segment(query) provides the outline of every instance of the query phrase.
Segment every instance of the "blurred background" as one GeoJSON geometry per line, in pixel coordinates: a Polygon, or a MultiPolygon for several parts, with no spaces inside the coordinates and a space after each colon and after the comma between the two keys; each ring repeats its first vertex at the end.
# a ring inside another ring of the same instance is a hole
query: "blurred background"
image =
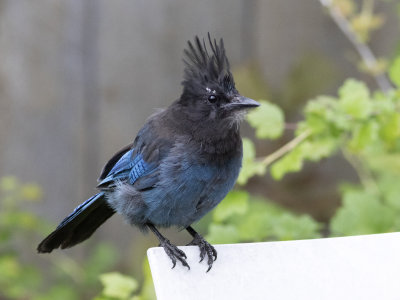
{"type": "MultiPolygon", "coordinates": [[[[105,162],[118,150],[132,141],[148,116],[158,108],[167,106],[180,96],[183,70],[182,54],[187,42],[196,35],[205,37],[209,31],[214,38],[223,37],[240,93],[252,98],[269,100],[284,110],[288,130],[276,141],[255,141],[254,130],[246,123],[241,132],[255,142],[257,156],[266,156],[294,137],[290,125],[302,119],[301,112],[308,100],[320,94],[334,94],[348,76],[361,79],[372,89],[378,88],[373,78],[356,67],[360,57],[319,1],[240,0],[200,1],[175,0],[57,1],[0,0],[0,174],[4,196],[3,215],[3,234],[1,238],[5,246],[17,233],[22,237],[9,248],[0,249],[0,284],[3,288],[0,299],[90,299],[101,292],[100,273],[118,271],[134,277],[127,285],[142,284],[144,272],[142,266],[146,250],[158,244],[152,235],[145,236],[125,223],[120,216],[115,216],[98,230],[90,240],[70,250],[40,256],[36,254],[36,244],[76,206],[95,192],[96,180],[105,162]],[[21,282],[18,287],[9,286],[17,276],[21,282]],[[21,221],[26,226],[15,231],[21,221]],[[31,235],[32,227],[40,228],[31,235]],[[21,271],[28,278],[20,278],[21,271]]],[[[337,185],[342,181],[357,182],[356,172],[341,155],[334,155],[316,164],[307,164],[302,172],[288,175],[278,182],[267,175],[252,177],[242,189],[273,202],[295,214],[306,214],[321,225],[319,231],[323,234],[330,219],[341,203],[337,185]]],[[[398,7],[396,1],[342,1],[342,8],[351,3],[357,8],[368,2],[373,2],[374,10],[384,17],[384,25],[367,40],[376,55],[393,58],[399,45],[398,7]]],[[[168,229],[166,233],[176,244],[186,244],[191,240],[186,233],[168,229]]],[[[207,219],[197,227],[206,235],[208,223],[207,219]]]]}

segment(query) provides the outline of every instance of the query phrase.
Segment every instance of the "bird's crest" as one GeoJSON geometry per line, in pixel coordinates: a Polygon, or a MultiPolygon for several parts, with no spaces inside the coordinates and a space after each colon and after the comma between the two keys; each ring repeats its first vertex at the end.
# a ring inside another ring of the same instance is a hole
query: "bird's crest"
{"type": "Polygon", "coordinates": [[[194,42],[188,41],[188,48],[183,51],[185,56],[183,60],[185,64],[184,79],[182,83],[185,90],[195,90],[199,88],[203,88],[209,84],[217,84],[224,88],[225,91],[230,91],[235,89],[233,77],[230,71],[230,65],[225,50],[222,38],[218,43],[216,39],[212,40],[208,32],[208,39],[209,49],[207,49],[206,41],[204,39],[200,40],[198,36],[195,37],[194,42]]]}

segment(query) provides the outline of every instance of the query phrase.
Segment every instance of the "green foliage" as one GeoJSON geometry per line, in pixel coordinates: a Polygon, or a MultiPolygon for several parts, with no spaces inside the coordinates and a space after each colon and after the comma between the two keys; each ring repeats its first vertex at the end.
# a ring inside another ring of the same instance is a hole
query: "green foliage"
{"type": "Polygon", "coordinates": [[[372,110],[372,104],[370,100],[369,90],[364,83],[357,81],[353,79],[348,79],[344,84],[339,90],[338,109],[338,113],[342,112],[350,118],[359,119],[365,119],[371,114],[372,110]]]}
{"type": "Polygon", "coordinates": [[[156,299],[156,298],[153,281],[149,264],[147,258],[143,260],[143,269],[144,281],[142,285],[140,293],[138,295],[134,296],[132,300],[149,300],[156,299]]]}
{"type": "Polygon", "coordinates": [[[313,238],[320,236],[319,231],[320,225],[308,216],[298,216],[260,197],[254,197],[244,191],[233,190],[212,213],[212,222],[210,223],[208,235],[206,237],[209,241],[216,244],[223,243],[250,242],[255,241],[278,240],[283,240],[313,238]],[[228,208],[228,212],[221,215],[221,211],[228,208]]]}
{"type": "Polygon", "coordinates": [[[284,128],[284,116],[282,110],[276,105],[260,99],[259,103],[261,104],[259,108],[248,113],[247,119],[250,124],[256,131],[256,137],[260,139],[270,138],[272,139],[277,138],[281,136],[284,128]]]}
{"type": "Polygon", "coordinates": [[[248,179],[256,175],[261,175],[265,174],[266,170],[263,165],[256,161],[255,152],[255,148],[253,142],[247,138],[243,138],[243,163],[242,161],[243,166],[238,178],[237,183],[241,185],[247,183],[248,179]]]}
{"type": "Polygon", "coordinates": [[[112,273],[107,273],[100,275],[100,280],[103,285],[103,290],[102,295],[105,296],[97,299],[127,299],[134,291],[138,289],[138,282],[134,279],[116,272],[110,272],[112,273]]]}
{"type": "MultiPolygon", "coordinates": [[[[286,173],[299,171],[303,166],[304,160],[317,161],[328,156],[335,152],[337,145],[336,140],[330,137],[326,136],[319,139],[311,138],[307,140],[303,141],[292,151],[276,162],[271,166],[271,174],[274,179],[280,180],[286,173]]],[[[309,135],[303,133],[304,136],[309,135]]]]}
{"type": "Polygon", "coordinates": [[[228,224],[213,224],[213,223],[209,225],[208,233],[206,237],[206,238],[210,243],[215,244],[229,244],[236,243],[240,242],[240,237],[236,227],[234,225],[228,224]]]}
{"type": "Polygon", "coordinates": [[[144,281],[141,288],[140,293],[134,294],[134,292],[137,292],[139,288],[139,284],[137,280],[132,277],[124,275],[120,273],[116,272],[107,273],[100,275],[100,281],[102,282],[103,288],[101,295],[97,296],[94,300],[149,300],[156,299],[153,283],[149,266],[147,259],[145,259],[143,263],[143,267],[144,281]]]}
{"type": "Polygon", "coordinates": [[[41,196],[41,190],[35,184],[21,184],[14,176],[0,177],[0,298],[4,297],[8,299],[19,299],[31,297],[32,291],[38,289],[42,283],[39,270],[23,261],[21,254],[16,251],[17,247],[21,240],[26,241],[31,240],[31,236],[37,232],[43,230],[45,226],[38,217],[19,208],[22,206],[26,206],[39,200],[41,196]]]}
{"type": "Polygon", "coordinates": [[[92,296],[94,291],[100,287],[99,275],[116,264],[116,250],[109,244],[101,243],[92,249],[89,256],[83,258],[81,262],[70,258],[63,252],[56,252],[47,257],[37,255],[34,250],[37,244],[54,226],[47,223],[41,218],[30,212],[41,200],[42,192],[40,187],[32,183],[22,183],[14,176],[0,177],[0,299],[32,299],[36,300],[71,299],[86,299],[92,296]]]}
{"type": "MultiPolygon", "coordinates": [[[[400,230],[400,223],[397,221],[400,213],[400,210],[395,210],[392,206],[387,203],[376,193],[358,186],[349,186],[343,187],[342,191],[343,203],[341,208],[339,208],[331,222],[331,226],[332,234],[337,236],[346,235],[353,235],[379,233],[400,230]]],[[[395,205],[398,206],[400,202],[398,197],[395,205]]]]}
{"type": "MultiPolygon", "coordinates": [[[[379,92],[371,93],[365,84],[353,79],[348,79],[339,90],[337,97],[320,96],[313,100],[309,101],[304,110],[304,120],[299,123],[294,139],[281,149],[282,155],[277,156],[270,170],[272,177],[278,180],[290,172],[300,171],[307,160],[315,162],[339,152],[343,153],[345,157],[354,168],[360,179],[360,185],[343,185],[341,191],[343,202],[333,218],[330,227],[333,235],[347,235],[386,232],[400,230],[400,188],[395,179],[400,173],[400,97],[399,91],[391,91],[386,94],[379,92]]],[[[286,216],[279,216],[279,228],[300,228],[296,226],[290,227],[291,221],[285,220],[286,216]]],[[[306,233],[314,233],[315,227],[311,221],[308,232],[303,219],[304,230],[301,235],[306,236],[306,233]]],[[[270,227],[267,223],[262,223],[262,232],[267,232],[270,227]]],[[[251,236],[252,240],[264,239],[268,236],[251,236]]],[[[274,237],[282,238],[283,235],[275,230],[274,237]]],[[[253,215],[253,220],[257,220],[262,210],[257,211],[257,217],[253,215]]],[[[243,166],[256,164],[257,158],[243,166]]],[[[244,236],[237,229],[239,240],[244,236]]],[[[396,77],[396,72],[392,70],[392,79],[396,77]]],[[[259,170],[260,175],[266,170],[259,170]]],[[[246,219],[247,214],[241,218],[246,219]]],[[[263,165],[265,169],[269,166],[263,165]]]]}
{"type": "Polygon", "coordinates": [[[296,136],[300,136],[306,132],[310,132],[295,147],[272,166],[271,172],[274,178],[280,179],[287,173],[301,170],[304,160],[316,161],[329,156],[340,150],[363,156],[368,162],[367,155],[373,160],[378,157],[386,156],[398,146],[400,115],[398,111],[398,99],[394,91],[385,96],[380,93],[371,94],[363,83],[350,79],[339,89],[339,98],[325,97],[319,97],[309,102],[304,110],[305,118],[300,124],[296,136]]]}
{"type": "Polygon", "coordinates": [[[249,194],[243,191],[236,190],[228,194],[222,203],[215,208],[213,214],[213,220],[218,223],[222,222],[227,219],[231,216],[237,214],[241,215],[247,211],[248,207],[249,198],[249,194]]]}
{"type": "Polygon", "coordinates": [[[400,55],[399,58],[398,56],[391,67],[390,66],[389,73],[390,78],[399,88],[400,86],[400,55]]]}
{"type": "Polygon", "coordinates": [[[279,180],[287,173],[300,171],[303,166],[304,153],[305,152],[301,150],[303,149],[299,147],[289,153],[281,159],[273,164],[271,167],[271,174],[274,179],[279,180]]]}

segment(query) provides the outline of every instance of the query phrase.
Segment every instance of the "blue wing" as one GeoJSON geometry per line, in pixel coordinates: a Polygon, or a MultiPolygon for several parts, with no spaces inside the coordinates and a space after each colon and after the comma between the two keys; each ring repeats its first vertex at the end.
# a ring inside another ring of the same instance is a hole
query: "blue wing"
{"type": "Polygon", "coordinates": [[[135,149],[133,148],[123,154],[110,170],[103,178],[99,183],[98,187],[103,187],[108,186],[113,183],[117,181],[127,181],[133,185],[138,179],[151,173],[155,170],[155,163],[150,163],[145,161],[141,153],[135,153],[135,149]]]}
{"type": "Polygon", "coordinates": [[[114,187],[116,181],[120,181],[127,182],[135,186],[136,189],[141,190],[152,188],[158,182],[158,167],[163,159],[167,157],[174,141],[164,137],[150,120],[139,132],[133,144],[128,145],[115,154],[108,162],[105,166],[100,176],[98,187],[101,188],[114,187]]]}

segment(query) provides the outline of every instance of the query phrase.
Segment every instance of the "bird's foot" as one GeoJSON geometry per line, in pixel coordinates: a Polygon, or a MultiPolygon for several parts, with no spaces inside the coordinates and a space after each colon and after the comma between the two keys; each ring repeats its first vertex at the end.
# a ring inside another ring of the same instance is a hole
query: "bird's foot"
{"type": "Polygon", "coordinates": [[[196,233],[193,239],[188,245],[196,245],[199,247],[200,251],[200,259],[199,263],[203,261],[206,255],[207,255],[207,263],[209,267],[208,268],[206,272],[209,272],[212,267],[213,263],[217,258],[217,252],[214,247],[205,240],[200,234],[196,233]]]}
{"type": "Polygon", "coordinates": [[[169,240],[165,239],[166,240],[161,241],[160,245],[164,250],[171,260],[173,264],[172,269],[176,266],[176,264],[177,260],[181,262],[183,266],[187,267],[190,271],[190,267],[186,261],[187,256],[186,255],[183,251],[178,248],[175,245],[171,244],[169,240]]]}

